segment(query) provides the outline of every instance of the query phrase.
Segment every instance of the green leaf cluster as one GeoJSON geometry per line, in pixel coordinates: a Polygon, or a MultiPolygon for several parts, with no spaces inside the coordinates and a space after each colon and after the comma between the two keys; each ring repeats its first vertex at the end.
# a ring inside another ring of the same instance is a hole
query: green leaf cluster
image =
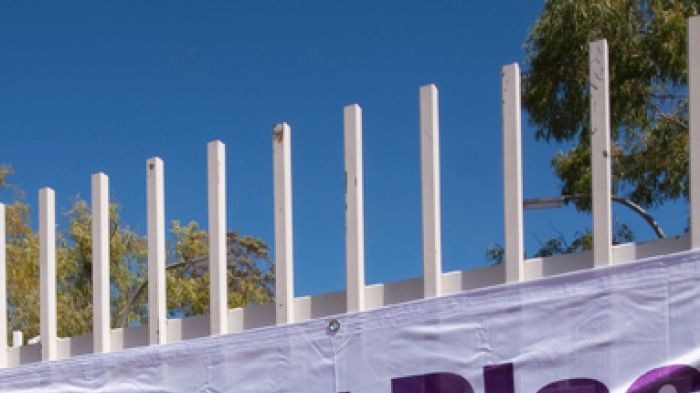
{"type": "MultiPolygon", "coordinates": [[[[65,231],[60,231],[57,236],[57,296],[58,336],[66,337],[89,333],[92,329],[92,246],[91,213],[87,203],[78,197],[65,214],[68,224],[65,231]]],[[[27,338],[39,335],[39,246],[38,235],[31,227],[29,207],[20,199],[6,206],[7,274],[9,330],[21,330],[27,338]]],[[[109,214],[111,327],[121,327],[141,324],[147,322],[147,240],[121,221],[119,204],[110,203],[109,214]]],[[[167,276],[167,305],[171,317],[183,317],[207,312],[209,304],[208,245],[207,233],[194,221],[184,226],[175,220],[171,225],[172,240],[168,248],[167,276]]],[[[253,303],[268,303],[274,298],[274,273],[266,244],[262,240],[249,236],[244,236],[232,231],[227,234],[229,307],[240,307],[253,303]]],[[[11,172],[11,167],[0,167],[0,188],[8,188],[7,177],[11,172]]]]}
{"type": "MultiPolygon", "coordinates": [[[[206,232],[200,228],[195,221],[183,226],[179,221],[173,221],[171,229],[175,242],[172,260],[177,262],[170,264],[167,269],[168,307],[171,312],[177,315],[187,315],[207,313],[209,304],[209,274],[201,257],[208,254],[208,237],[206,232]]],[[[233,230],[227,233],[227,260],[228,308],[240,307],[250,304],[259,304],[271,302],[274,297],[274,273],[266,245],[262,240],[249,236],[242,236],[233,230]]]]}
{"type": "MultiPolygon", "coordinates": [[[[631,200],[644,208],[656,206],[666,201],[688,196],[688,156],[687,43],[686,20],[700,9],[700,1],[628,0],[547,0],[539,18],[532,27],[526,44],[527,56],[523,90],[523,103],[535,128],[537,140],[560,143],[571,146],[553,157],[551,163],[562,184],[561,195],[589,194],[591,188],[588,64],[588,43],[606,37],[609,48],[611,109],[613,193],[631,200]]],[[[590,200],[580,199],[575,201],[577,209],[590,210],[590,200]]]]}
{"type": "MultiPolygon", "coordinates": [[[[556,236],[540,242],[538,250],[533,255],[534,258],[573,253],[591,249],[593,244],[592,232],[589,229],[574,235],[573,240],[567,240],[566,236],[560,232],[556,236]]],[[[633,232],[627,224],[615,222],[613,230],[613,244],[615,245],[632,241],[634,240],[633,232]]],[[[500,244],[491,244],[485,251],[485,258],[489,265],[496,265],[504,262],[505,254],[504,247],[500,244]]],[[[529,258],[526,253],[523,258],[529,258]]]]}

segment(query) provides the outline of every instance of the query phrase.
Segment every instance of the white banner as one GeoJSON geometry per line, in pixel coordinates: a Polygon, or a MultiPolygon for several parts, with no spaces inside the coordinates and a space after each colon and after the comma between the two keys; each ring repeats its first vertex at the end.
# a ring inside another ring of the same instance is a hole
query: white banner
{"type": "Polygon", "coordinates": [[[176,344],[133,349],[110,354],[82,356],[67,360],[25,366],[0,372],[0,392],[194,392],[345,393],[687,393],[700,391],[700,252],[696,251],[655,258],[621,266],[578,272],[521,284],[506,285],[434,299],[417,301],[356,314],[338,316],[337,332],[328,331],[330,317],[288,326],[265,328],[232,335],[184,341],[176,344]]]}

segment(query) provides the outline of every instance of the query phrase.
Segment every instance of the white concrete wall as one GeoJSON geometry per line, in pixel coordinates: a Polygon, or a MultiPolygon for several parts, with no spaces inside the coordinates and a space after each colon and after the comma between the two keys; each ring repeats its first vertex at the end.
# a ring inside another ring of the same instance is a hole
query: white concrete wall
{"type": "MultiPolygon", "coordinates": [[[[441,276],[442,294],[446,295],[468,290],[503,284],[505,283],[504,264],[474,270],[445,272],[441,276]]],[[[400,282],[370,285],[365,288],[365,310],[422,298],[423,294],[423,281],[421,277],[400,282]]],[[[525,280],[535,280],[539,278],[593,267],[592,252],[586,252],[542,258],[529,259],[525,261],[525,280]]],[[[627,263],[643,258],[687,250],[689,246],[689,239],[686,235],[637,244],[631,243],[613,246],[613,264],[627,263]]],[[[294,313],[296,322],[345,313],[346,299],[344,291],[308,297],[299,297],[294,299],[294,313]]],[[[275,303],[228,310],[228,333],[234,333],[253,328],[276,325],[275,303]]],[[[206,314],[180,319],[167,319],[167,342],[172,343],[187,339],[210,335],[210,316],[206,314]]],[[[111,330],[111,350],[115,351],[127,348],[149,345],[149,326],[144,326],[111,330]]],[[[91,334],[69,338],[59,338],[57,343],[58,359],[93,353],[93,339],[91,334]]],[[[8,367],[41,361],[41,347],[39,343],[16,348],[8,348],[8,367]]]]}

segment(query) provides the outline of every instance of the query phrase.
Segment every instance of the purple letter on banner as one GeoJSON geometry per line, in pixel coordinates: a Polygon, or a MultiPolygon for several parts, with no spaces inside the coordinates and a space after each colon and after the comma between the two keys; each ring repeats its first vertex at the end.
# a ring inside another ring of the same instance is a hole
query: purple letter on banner
{"type": "Polygon", "coordinates": [[[688,393],[700,391],[700,372],[694,368],[684,365],[671,365],[652,370],[639,377],[630,387],[626,393],[657,393],[664,385],[672,385],[675,389],[677,393],[688,393]]]}
{"type": "Polygon", "coordinates": [[[485,393],[514,393],[514,378],[513,363],[497,364],[483,367],[484,389],[485,393]]]}
{"type": "Polygon", "coordinates": [[[458,375],[450,373],[434,373],[428,374],[410,376],[392,379],[392,393],[474,393],[473,389],[467,380],[458,375]]]}
{"type": "Polygon", "coordinates": [[[549,384],[538,390],[538,393],[609,393],[607,387],[601,382],[594,379],[582,378],[570,379],[560,380],[549,384]]]}

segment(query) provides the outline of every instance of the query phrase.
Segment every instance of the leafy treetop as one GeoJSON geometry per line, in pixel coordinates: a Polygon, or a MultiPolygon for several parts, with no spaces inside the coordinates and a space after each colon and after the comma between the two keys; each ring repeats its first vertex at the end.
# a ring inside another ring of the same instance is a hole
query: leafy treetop
{"type": "MultiPolygon", "coordinates": [[[[77,198],[66,213],[67,229],[57,235],[57,296],[58,336],[67,337],[87,333],[92,330],[92,269],[91,216],[88,204],[77,198]]],[[[6,216],[8,309],[10,330],[21,330],[27,338],[39,335],[39,251],[38,236],[30,224],[30,209],[21,199],[7,206],[6,216]]],[[[111,202],[109,212],[111,326],[115,327],[141,324],[147,321],[146,273],[147,245],[146,238],[138,234],[122,222],[117,204],[111,202]]],[[[174,241],[170,243],[167,273],[167,304],[171,316],[180,317],[208,312],[209,299],[207,263],[208,245],[207,234],[195,221],[184,226],[175,220],[170,227],[174,241]]],[[[261,240],[232,231],[227,234],[229,307],[240,307],[253,303],[268,303],[274,298],[274,273],[265,243],[261,240]]],[[[6,176],[11,173],[11,167],[0,167],[0,187],[10,187],[6,176]]]]}
{"type": "MultiPolygon", "coordinates": [[[[628,0],[547,0],[539,18],[531,29],[527,44],[527,74],[524,80],[523,103],[536,130],[536,138],[543,141],[565,143],[573,147],[554,156],[551,163],[562,184],[561,193],[567,195],[590,194],[591,175],[590,168],[588,74],[588,42],[606,37],[609,46],[613,175],[613,193],[625,197],[646,208],[688,195],[687,58],[686,18],[697,13],[700,1],[628,0]]],[[[590,200],[580,199],[575,202],[579,209],[590,209],[590,200]]]]}

